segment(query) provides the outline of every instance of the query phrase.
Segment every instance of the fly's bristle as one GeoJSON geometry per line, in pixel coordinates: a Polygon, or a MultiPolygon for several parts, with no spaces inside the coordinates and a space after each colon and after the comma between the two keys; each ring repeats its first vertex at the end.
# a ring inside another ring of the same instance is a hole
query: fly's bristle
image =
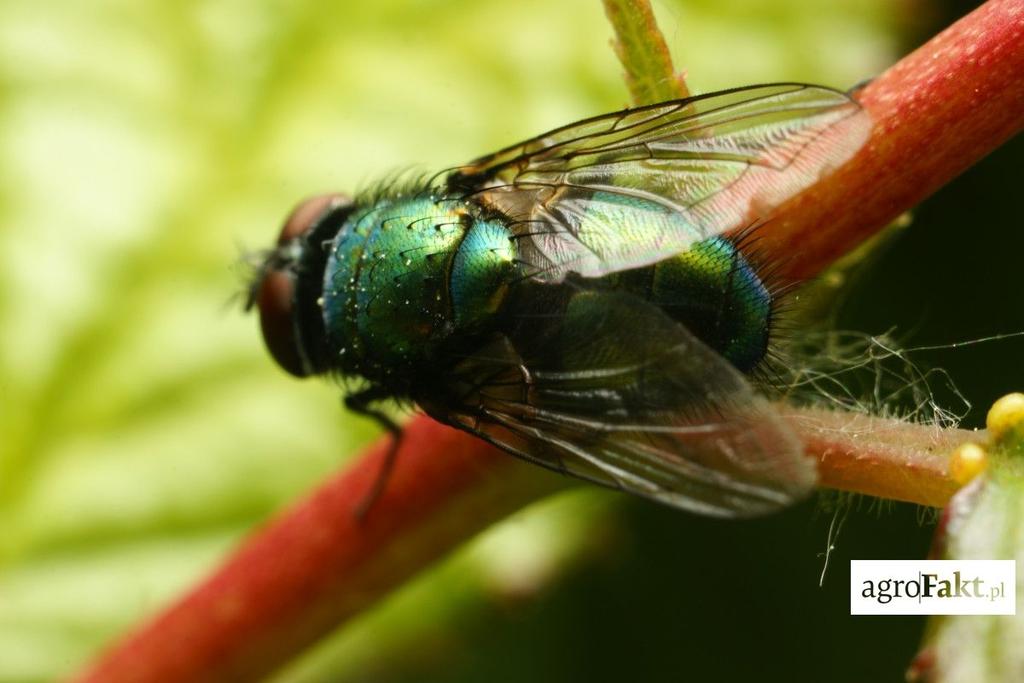
{"type": "Polygon", "coordinates": [[[772,251],[764,241],[763,229],[770,221],[757,221],[733,233],[728,238],[731,243],[753,269],[757,276],[774,300],[783,296],[801,283],[785,276],[786,268],[792,260],[792,256],[778,253],[776,249],[772,251]]]}
{"type": "Polygon", "coordinates": [[[395,170],[355,193],[355,204],[363,206],[371,206],[379,202],[387,202],[401,198],[430,196],[435,192],[436,180],[436,174],[430,174],[415,168],[404,168],[395,170]]]}
{"type": "Polygon", "coordinates": [[[748,373],[752,380],[767,390],[786,387],[785,374],[786,360],[779,350],[783,345],[780,341],[789,337],[796,330],[785,321],[792,310],[793,302],[787,295],[802,284],[785,276],[786,267],[791,260],[790,256],[768,249],[762,230],[769,221],[757,221],[732,233],[727,239],[750,266],[769,296],[768,335],[768,345],[763,357],[748,373]]]}
{"type": "Polygon", "coordinates": [[[233,306],[236,301],[242,301],[243,310],[247,312],[253,309],[255,305],[260,286],[269,268],[275,249],[261,249],[255,250],[238,245],[239,255],[232,269],[236,273],[239,289],[229,298],[233,306]]]}

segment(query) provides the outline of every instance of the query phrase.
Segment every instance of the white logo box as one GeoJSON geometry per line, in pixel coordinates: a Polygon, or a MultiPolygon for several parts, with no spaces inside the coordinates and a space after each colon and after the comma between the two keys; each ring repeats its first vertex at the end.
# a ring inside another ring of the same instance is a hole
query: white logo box
{"type": "Polygon", "coordinates": [[[856,615],[1016,615],[1016,569],[1014,560],[851,560],[850,614],[856,615]]]}

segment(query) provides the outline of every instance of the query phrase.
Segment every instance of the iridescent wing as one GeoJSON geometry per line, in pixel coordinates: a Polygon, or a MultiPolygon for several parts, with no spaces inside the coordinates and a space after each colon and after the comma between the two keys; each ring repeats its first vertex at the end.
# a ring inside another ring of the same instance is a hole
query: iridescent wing
{"type": "Polygon", "coordinates": [[[470,196],[515,221],[522,258],[533,267],[532,276],[540,281],[559,282],[571,271],[585,277],[599,277],[615,271],[650,265],[688,248],[692,243],[762,220],[776,206],[850,158],[866,141],[872,123],[862,108],[846,94],[828,88],[799,84],[776,84],[747,87],[618,112],[581,121],[479,159],[451,173],[445,181],[450,192],[470,196]]]}
{"type": "Polygon", "coordinates": [[[777,509],[805,495],[816,482],[815,463],[804,455],[802,445],[764,398],[758,396],[734,367],[655,306],[626,293],[580,290],[557,316],[534,306],[512,313],[518,319],[512,329],[458,364],[445,387],[417,400],[433,417],[472,433],[524,459],[573,476],[648,497],[673,506],[718,516],[749,516],[777,509]]]}

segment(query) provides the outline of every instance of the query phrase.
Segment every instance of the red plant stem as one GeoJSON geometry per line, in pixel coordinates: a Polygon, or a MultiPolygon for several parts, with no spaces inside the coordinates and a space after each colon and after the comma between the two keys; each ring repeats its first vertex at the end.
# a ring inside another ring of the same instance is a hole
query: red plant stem
{"type": "Polygon", "coordinates": [[[373,485],[388,445],[385,440],[374,445],[347,470],[336,475],[250,537],[219,569],[182,599],[142,629],[122,642],[79,680],[109,683],[121,681],[245,681],[259,679],[461,542],[502,517],[564,484],[561,478],[507,456],[482,441],[422,417],[407,424],[395,467],[381,496],[360,521],[354,511],[373,485]]]}
{"type": "Polygon", "coordinates": [[[855,95],[875,121],[871,137],[857,155],[834,174],[786,202],[763,234],[765,247],[769,254],[791,255],[786,275],[800,281],[816,274],[1005,142],[1024,127],[1024,3],[1019,0],[990,0],[900,61],[855,95]]]}
{"type": "MultiPolygon", "coordinates": [[[[386,444],[378,443],[352,466],[257,532],[216,571],[181,600],[103,655],[79,680],[97,683],[250,680],[266,675],[479,530],[551,490],[556,479],[491,448],[474,438],[419,417],[408,426],[402,450],[386,490],[362,524],[352,511],[375,477],[386,444]]],[[[784,205],[763,235],[768,248],[790,256],[790,276],[809,277],[944,184],[1017,132],[1024,123],[1024,4],[1019,0],[991,0],[870,83],[858,96],[876,123],[867,145],[842,168],[784,205]]],[[[810,422],[793,421],[820,464],[823,484],[934,505],[942,504],[955,488],[945,473],[946,447],[968,436],[958,431],[939,438],[931,428],[858,417],[867,439],[836,429],[827,414],[815,414],[810,422]]]]}

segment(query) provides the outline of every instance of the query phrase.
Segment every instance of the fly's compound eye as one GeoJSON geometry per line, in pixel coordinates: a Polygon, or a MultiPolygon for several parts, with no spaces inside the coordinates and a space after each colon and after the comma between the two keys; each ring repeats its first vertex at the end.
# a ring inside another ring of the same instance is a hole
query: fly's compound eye
{"type": "Polygon", "coordinates": [[[297,377],[305,377],[323,370],[318,360],[322,355],[317,352],[323,342],[322,325],[316,300],[319,296],[323,267],[317,264],[326,260],[326,254],[322,254],[321,242],[334,236],[321,234],[323,227],[340,226],[352,204],[347,196],[335,193],[306,198],[290,213],[281,230],[276,249],[267,257],[261,270],[253,301],[259,312],[261,329],[265,344],[275,360],[284,370],[297,377]]]}
{"type": "Polygon", "coordinates": [[[338,207],[351,205],[351,199],[340,192],[309,197],[299,202],[287,217],[279,234],[278,243],[279,248],[298,238],[309,235],[327,214],[338,207]]]}

